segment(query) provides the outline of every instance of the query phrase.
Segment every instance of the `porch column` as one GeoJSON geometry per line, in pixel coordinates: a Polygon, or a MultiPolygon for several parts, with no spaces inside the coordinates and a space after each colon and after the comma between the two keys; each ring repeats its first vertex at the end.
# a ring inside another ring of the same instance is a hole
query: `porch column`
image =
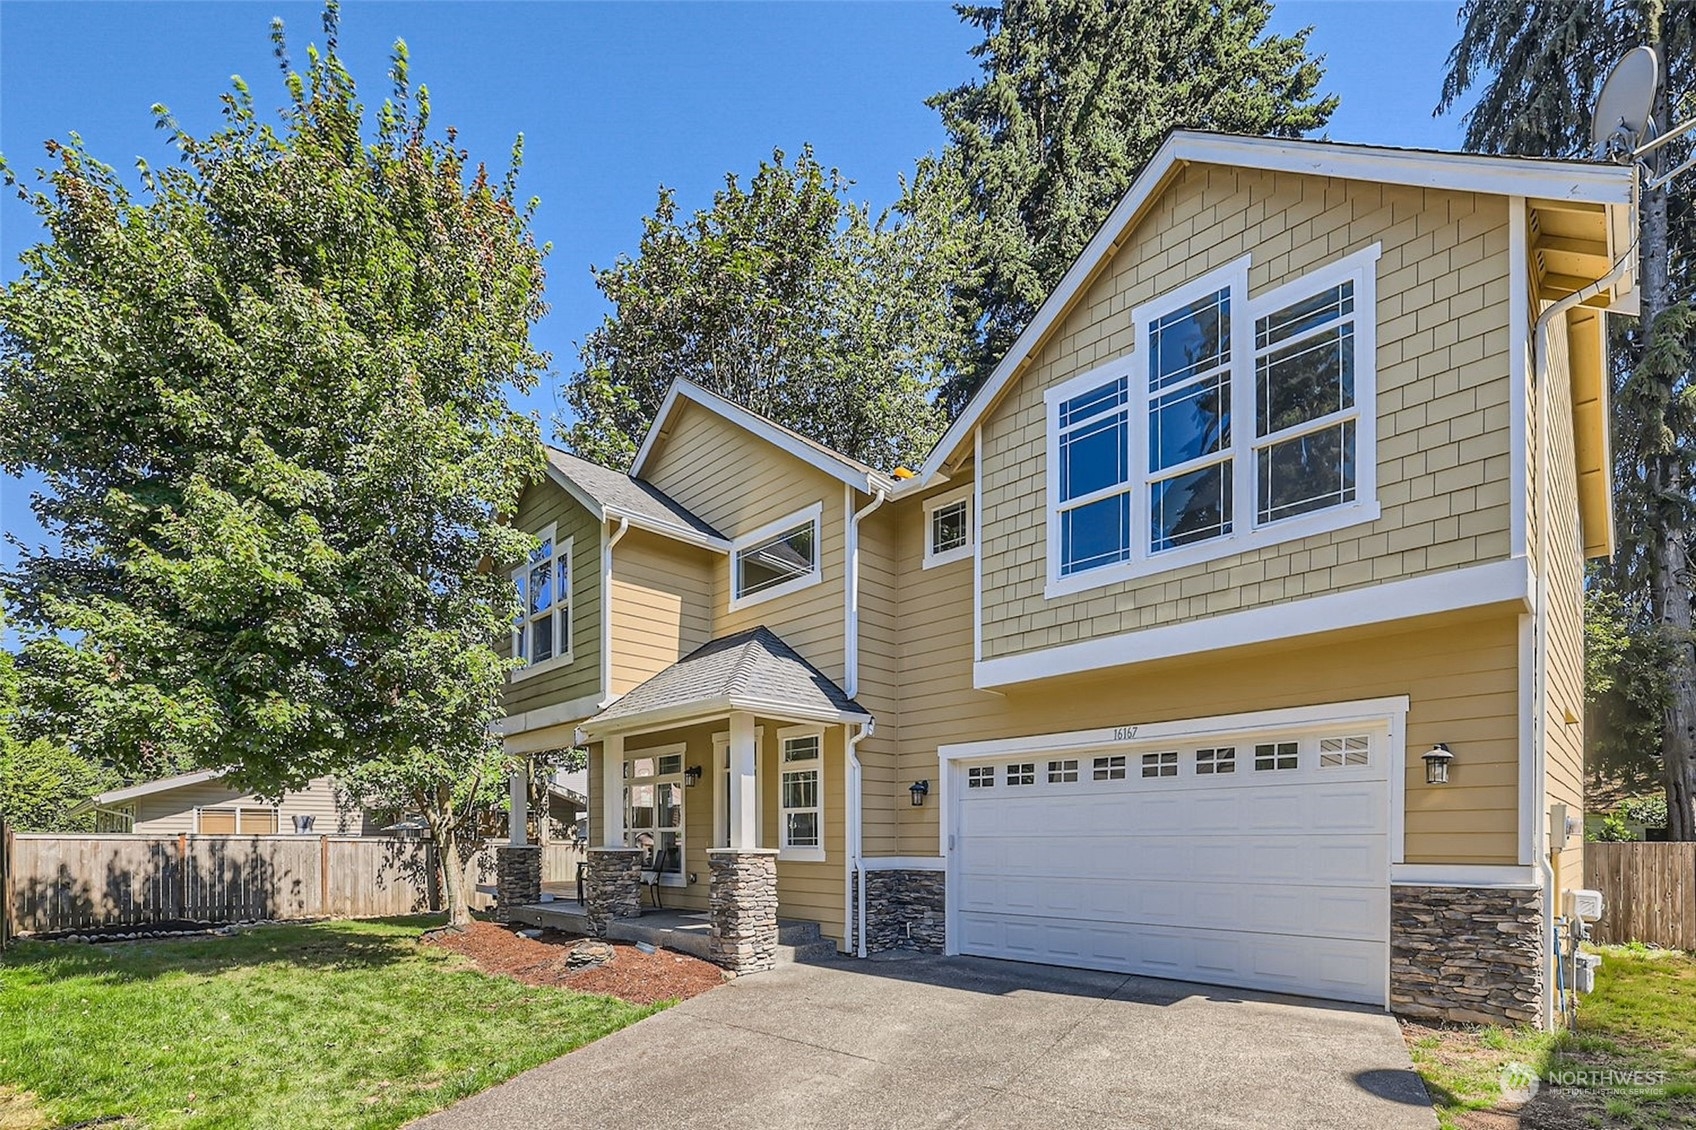
{"type": "Polygon", "coordinates": [[[623,779],[624,739],[622,735],[604,737],[602,744],[601,802],[602,806],[602,845],[622,849],[625,845],[625,836],[623,802],[623,779]]]}
{"type": "Polygon", "coordinates": [[[735,712],[729,718],[728,766],[729,770],[729,847],[733,849],[753,849],[758,847],[756,772],[757,756],[753,713],[735,712]]]}
{"type": "Polygon", "coordinates": [[[524,772],[516,772],[509,776],[509,843],[515,846],[527,844],[527,780],[524,772]]]}

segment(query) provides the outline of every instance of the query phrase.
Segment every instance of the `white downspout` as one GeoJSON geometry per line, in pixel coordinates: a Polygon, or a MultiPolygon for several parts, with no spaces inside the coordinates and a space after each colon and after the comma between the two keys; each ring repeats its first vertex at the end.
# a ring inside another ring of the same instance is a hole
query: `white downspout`
{"type": "MultiPolygon", "coordinates": [[[[865,917],[864,878],[861,866],[863,843],[862,768],[857,752],[859,743],[874,733],[876,723],[872,721],[862,725],[846,745],[847,797],[847,827],[845,832],[849,855],[845,863],[844,932],[851,951],[865,957],[865,917]],[[858,874],[860,884],[859,913],[855,915],[854,882],[858,874]]],[[[844,669],[845,693],[852,699],[858,694],[860,596],[859,531],[861,522],[886,502],[887,493],[879,488],[867,506],[852,512],[853,488],[845,486],[845,510],[851,511],[846,532],[846,587],[844,669]]]]}
{"type": "Polygon", "coordinates": [[[617,528],[608,539],[603,526],[602,559],[602,581],[600,607],[601,631],[601,692],[600,709],[610,705],[615,697],[611,688],[612,645],[611,634],[611,618],[612,550],[629,530],[630,524],[628,517],[621,517],[617,528]]]}
{"type": "MultiPolygon", "coordinates": [[[[1548,568],[1550,537],[1547,518],[1549,469],[1548,456],[1548,332],[1555,319],[1613,286],[1628,270],[1636,248],[1636,240],[1606,276],[1554,302],[1537,318],[1532,335],[1532,374],[1535,386],[1537,484],[1533,523],[1537,533],[1537,562],[1535,592],[1533,739],[1535,813],[1533,839],[1544,895],[1544,956],[1559,961],[1555,938],[1559,891],[1554,890],[1555,875],[1550,860],[1546,774],[1548,605],[1548,568]]],[[[1544,996],[1543,1028],[1553,1028],[1555,979],[1544,996]]],[[[1525,264],[1516,264],[1514,269],[1525,269],[1525,264]]]]}

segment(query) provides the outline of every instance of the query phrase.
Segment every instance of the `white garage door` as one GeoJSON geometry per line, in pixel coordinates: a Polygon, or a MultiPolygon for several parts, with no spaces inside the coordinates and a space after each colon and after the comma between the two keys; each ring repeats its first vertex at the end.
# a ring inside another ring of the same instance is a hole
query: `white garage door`
{"type": "Polygon", "coordinates": [[[1384,1004],[1387,977],[1388,847],[1387,733],[1359,727],[1046,754],[955,763],[955,863],[949,894],[956,899],[958,947],[962,953],[1263,989],[1360,1002],[1384,1004]]]}

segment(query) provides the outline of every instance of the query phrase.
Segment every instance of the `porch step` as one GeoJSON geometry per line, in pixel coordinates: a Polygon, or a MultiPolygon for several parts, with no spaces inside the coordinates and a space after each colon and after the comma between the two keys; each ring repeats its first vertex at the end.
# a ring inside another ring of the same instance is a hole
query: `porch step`
{"type": "Polygon", "coordinates": [[[817,922],[780,919],[778,923],[778,940],[781,946],[800,947],[820,942],[822,936],[817,922]]]}
{"type": "Polygon", "coordinates": [[[834,958],[839,955],[836,943],[829,940],[820,940],[798,945],[779,944],[775,953],[775,964],[807,963],[834,958]]]}

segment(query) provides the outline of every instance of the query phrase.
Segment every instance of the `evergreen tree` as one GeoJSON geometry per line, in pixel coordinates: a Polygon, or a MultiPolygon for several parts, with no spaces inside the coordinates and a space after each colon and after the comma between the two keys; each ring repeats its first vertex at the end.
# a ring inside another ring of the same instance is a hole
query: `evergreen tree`
{"type": "Polygon", "coordinates": [[[923,456],[946,423],[935,393],[966,360],[973,328],[959,305],[975,284],[972,224],[964,219],[964,189],[946,165],[922,160],[897,205],[877,218],[845,197],[850,184],[804,149],[792,163],[779,150],[745,185],[732,173],[708,209],[681,218],[673,191],[662,188],[654,213],[645,219],[638,253],[595,271],[596,284],[615,308],[589,336],[565,392],[576,422],[560,426],[561,439],[577,453],[611,467],[627,466],[674,377],[685,377],[850,456],[885,470],[923,456]]]}
{"type": "MultiPolygon", "coordinates": [[[[500,520],[541,463],[535,426],[508,407],[507,392],[531,385],[547,360],[530,347],[529,326],[542,314],[542,252],[530,237],[530,209],[514,199],[518,152],[506,177],[493,181],[429,121],[427,91],[408,82],[404,45],[396,45],[393,94],[370,124],[337,51],[335,6],[325,12],[325,50],[312,49],[304,73],[288,69],[280,25],[275,33],[290,98],[278,125],[261,119],[241,79],[224,99],[225,125],[206,139],[186,134],[161,106],[156,112],[184,159],[165,171],[142,169],[139,199],[75,137],[46,145],[54,165],[42,190],[18,189],[41,217],[49,238],[23,255],[23,274],[0,290],[0,467],[38,472],[46,484],[32,505],[57,545],[25,554],[8,581],[25,624],[27,681],[77,749],[127,770],[164,758],[225,770],[242,786],[275,795],[325,773],[428,821],[446,862],[455,859],[473,804],[503,772],[500,739],[491,736],[508,667],[492,647],[518,609],[508,573],[535,543],[500,520]]],[[[442,868],[453,920],[469,919],[459,867],[442,868]]]]}
{"type": "MultiPolygon", "coordinates": [[[[1619,594],[1627,630],[1659,637],[1637,641],[1627,654],[1666,658],[1666,678],[1635,683],[1639,701],[1647,689],[1661,694],[1658,748],[1639,750],[1640,758],[1659,756],[1668,799],[1670,836],[1696,840],[1696,634],[1692,634],[1691,493],[1696,487],[1696,347],[1696,212],[1690,205],[1687,177],[1683,196],[1666,187],[1641,194],[1638,233],[1640,314],[1635,324],[1614,323],[1614,449],[1619,550],[1599,579],[1619,594]]],[[[1663,82],[1652,115],[1661,126],[1696,114],[1696,4],[1683,0],[1470,0],[1461,9],[1462,34],[1451,53],[1438,111],[1445,112],[1478,85],[1478,100],[1465,117],[1469,149],[1548,157],[1590,157],[1590,113],[1611,65],[1630,48],[1648,44],[1662,57],[1663,82]]],[[[1688,135],[1653,159],[1657,168],[1671,168],[1691,151],[1688,135]]],[[[1596,700],[1612,718],[1618,699],[1596,700]]]]}
{"type": "Polygon", "coordinates": [[[930,99],[943,118],[985,232],[986,272],[980,298],[982,342],[979,366],[966,370],[947,390],[947,403],[957,411],[1031,318],[1170,130],[1188,128],[1289,137],[1323,127],[1338,101],[1316,95],[1323,67],[1305,51],[1309,28],[1285,37],[1265,33],[1272,7],[1268,0],[1007,0],[1003,4],[956,7],[962,18],[985,35],[971,53],[981,61],[982,77],[930,99]]]}

